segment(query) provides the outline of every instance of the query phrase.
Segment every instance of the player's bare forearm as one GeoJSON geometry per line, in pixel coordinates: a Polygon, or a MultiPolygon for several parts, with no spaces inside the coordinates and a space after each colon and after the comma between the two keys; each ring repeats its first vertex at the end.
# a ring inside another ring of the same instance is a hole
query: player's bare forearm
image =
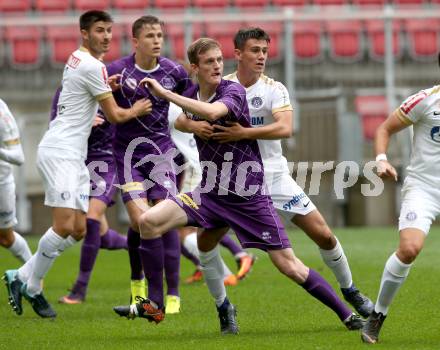
{"type": "Polygon", "coordinates": [[[185,116],[181,115],[176,120],[174,124],[175,129],[176,129],[182,132],[189,133],[193,133],[193,129],[191,123],[192,125],[193,121],[189,119],[185,116]]]}
{"type": "Polygon", "coordinates": [[[167,90],[162,97],[166,99],[171,102],[175,103],[183,109],[209,121],[214,121],[224,116],[228,113],[228,109],[224,104],[219,102],[209,103],[188,98],[177,94],[171,91],[167,90]]]}
{"type": "Polygon", "coordinates": [[[150,100],[146,99],[138,100],[131,108],[125,109],[118,106],[115,101],[113,97],[110,97],[100,101],[100,105],[109,122],[114,123],[123,123],[140,116],[146,115],[150,113],[152,109],[152,104],[150,100]]]}
{"type": "Polygon", "coordinates": [[[404,123],[398,116],[400,110],[396,110],[380,125],[376,131],[374,143],[374,147],[376,155],[386,153],[387,149],[388,149],[389,141],[392,135],[409,126],[409,124],[404,123]]]}

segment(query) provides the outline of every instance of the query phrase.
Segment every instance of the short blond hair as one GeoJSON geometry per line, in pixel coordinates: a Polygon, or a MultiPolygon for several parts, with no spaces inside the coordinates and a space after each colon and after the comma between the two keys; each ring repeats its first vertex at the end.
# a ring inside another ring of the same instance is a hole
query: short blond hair
{"type": "Polygon", "coordinates": [[[211,38],[199,38],[190,45],[187,51],[187,53],[188,59],[191,64],[198,64],[199,60],[199,55],[204,53],[209,50],[212,49],[216,48],[221,49],[221,46],[218,41],[215,40],[211,38]]]}

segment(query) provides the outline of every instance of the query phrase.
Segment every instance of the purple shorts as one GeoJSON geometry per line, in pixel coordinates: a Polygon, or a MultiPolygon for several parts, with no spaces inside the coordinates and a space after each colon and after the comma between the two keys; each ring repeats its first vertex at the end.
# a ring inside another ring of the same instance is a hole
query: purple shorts
{"type": "Polygon", "coordinates": [[[171,199],[181,206],[185,211],[188,217],[188,226],[196,226],[208,229],[226,227],[230,227],[236,234],[243,248],[257,248],[263,250],[274,250],[287,248],[291,247],[288,237],[282,224],[277,214],[270,197],[265,195],[256,195],[252,197],[244,199],[230,196],[221,196],[204,193],[189,192],[181,194],[171,199]]]}
{"type": "Polygon", "coordinates": [[[170,194],[174,195],[177,193],[176,184],[176,178],[172,161],[164,155],[150,155],[152,160],[139,165],[135,164],[141,161],[142,157],[131,157],[131,161],[124,165],[124,157],[116,156],[116,165],[118,178],[122,189],[122,198],[125,203],[135,199],[144,198],[151,200],[165,199],[170,197],[170,194]]]}
{"type": "Polygon", "coordinates": [[[106,156],[108,157],[89,157],[85,162],[90,174],[90,198],[98,199],[105,203],[109,207],[115,203],[113,199],[118,189],[116,186],[118,184],[118,180],[116,170],[115,158],[106,156]]]}

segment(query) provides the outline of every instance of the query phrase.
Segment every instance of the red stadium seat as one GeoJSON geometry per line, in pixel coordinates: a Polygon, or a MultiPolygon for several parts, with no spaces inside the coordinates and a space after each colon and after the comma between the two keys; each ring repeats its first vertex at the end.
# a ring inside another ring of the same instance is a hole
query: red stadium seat
{"type": "Polygon", "coordinates": [[[424,0],[393,0],[394,5],[398,7],[413,7],[420,8],[421,6],[424,2],[424,0]]]}
{"type": "Polygon", "coordinates": [[[362,59],[362,25],[360,21],[352,20],[354,21],[330,21],[326,22],[326,28],[330,45],[330,55],[335,61],[352,62],[362,59]]]}
{"type": "Polygon", "coordinates": [[[388,2],[385,0],[352,0],[352,3],[355,5],[362,7],[382,7],[388,2]]]}
{"type": "Polygon", "coordinates": [[[114,9],[119,10],[143,10],[147,8],[149,4],[149,0],[113,0],[113,5],[114,9]]]}
{"type": "Polygon", "coordinates": [[[109,51],[104,55],[104,62],[111,62],[122,57],[124,53],[122,47],[123,40],[124,36],[123,27],[122,25],[113,24],[112,29],[112,40],[111,42],[109,51]]]}
{"type": "Polygon", "coordinates": [[[69,0],[35,0],[35,9],[42,12],[65,12],[71,8],[71,1],[69,0]]]}
{"type": "Polygon", "coordinates": [[[160,9],[170,9],[185,8],[189,6],[190,6],[190,0],[152,0],[152,6],[153,6],[160,9]]]}
{"type": "Polygon", "coordinates": [[[246,27],[259,27],[266,31],[269,35],[271,40],[269,47],[268,58],[275,58],[280,57],[281,53],[281,47],[280,42],[282,41],[283,29],[283,23],[279,21],[280,22],[254,22],[246,23],[246,27]]]}
{"type": "Polygon", "coordinates": [[[344,0],[312,0],[312,4],[318,6],[340,6],[346,4],[346,1],[344,0]]]}
{"type": "Polygon", "coordinates": [[[78,11],[99,10],[107,10],[112,7],[111,6],[110,0],[73,0],[74,6],[74,8],[78,11]]]}
{"type": "Polygon", "coordinates": [[[298,21],[293,24],[294,33],[293,38],[293,43],[295,55],[297,60],[304,63],[314,63],[318,61],[322,58],[323,54],[321,46],[322,29],[321,22],[316,21],[306,22],[300,22],[298,21]]]}
{"type": "MultiPolygon", "coordinates": [[[[182,60],[186,60],[186,49],[184,39],[185,33],[183,24],[165,24],[165,34],[170,42],[172,49],[171,57],[177,59],[182,60]]],[[[192,27],[192,36],[194,39],[202,36],[202,32],[203,32],[201,23],[194,23],[192,27]]]]}
{"type": "Polygon", "coordinates": [[[40,27],[28,26],[25,27],[21,26],[14,27],[10,26],[5,29],[5,37],[9,45],[10,61],[13,66],[17,68],[34,68],[38,66],[42,63],[41,49],[42,33],[40,27]]]}
{"type": "Polygon", "coordinates": [[[363,133],[364,139],[369,140],[373,140],[375,135],[376,130],[381,123],[387,118],[388,114],[388,104],[385,96],[381,95],[371,96],[357,96],[355,99],[355,104],[356,110],[360,117],[363,128],[363,133]]]}
{"type": "Polygon", "coordinates": [[[229,4],[229,0],[193,0],[193,6],[197,8],[223,8],[228,6],[229,4]]]}
{"type": "MultiPolygon", "coordinates": [[[[383,60],[385,53],[385,43],[384,22],[381,20],[367,20],[366,23],[367,37],[369,53],[371,58],[379,60],[383,60]]],[[[392,37],[393,45],[393,54],[395,58],[399,58],[402,53],[402,48],[400,36],[400,31],[401,23],[397,21],[393,21],[393,33],[392,37]]]]}
{"type": "Polygon", "coordinates": [[[307,2],[307,0],[272,0],[272,4],[275,6],[282,6],[299,7],[303,7],[307,2]]]}
{"type": "Polygon", "coordinates": [[[217,23],[212,22],[210,23],[206,23],[206,32],[207,36],[215,39],[219,42],[221,46],[224,59],[233,59],[235,56],[234,46],[233,42],[233,38],[237,31],[244,26],[242,22],[231,22],[227,23],[215,22],[217,23]]]}
{"type": "Polygon", "coordinates": [[[47,38],[49,43],[51,54],[51,63],[56,66],[64,65],[72,52],[79,48],[80,42],[80,36],[79,29],[77,25],[70,25],[68,26],[51,26],[47,28],[47,38]]]}
{"type": "Polygon", "coordinates": [[[408,40],[411,58],[423,60],[435,60],[440,49],[440,20],[436,19],[421,19],[419,20],[405,20],[404,25],[405,30],[408,40]]]}
{"type": "Polygon", "coordinates": [[[31,10],[31,0],[0,0],[0,12],[15,12],[19,13],[24,12],[31,10]]]}
{"type": "Polygon", "coordinates": [[[269,5],[270,1],[268,0],[232,0],[232,5],[239,8],[247,8],[251,7],[258,8],[264,7],[269,5]]]}

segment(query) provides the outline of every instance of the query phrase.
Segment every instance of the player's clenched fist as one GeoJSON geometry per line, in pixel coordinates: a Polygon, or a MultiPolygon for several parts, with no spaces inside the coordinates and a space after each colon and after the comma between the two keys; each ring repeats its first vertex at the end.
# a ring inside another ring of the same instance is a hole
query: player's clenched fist
{"type": "Polygon", "coordinates": [[[132,108],[134,113],[136,116],[137,117],[144,115],[150,114],[152,110],[152,104],[150,100],[148,99],[141,99],[137,101],[136,101],[132,108]]]}

